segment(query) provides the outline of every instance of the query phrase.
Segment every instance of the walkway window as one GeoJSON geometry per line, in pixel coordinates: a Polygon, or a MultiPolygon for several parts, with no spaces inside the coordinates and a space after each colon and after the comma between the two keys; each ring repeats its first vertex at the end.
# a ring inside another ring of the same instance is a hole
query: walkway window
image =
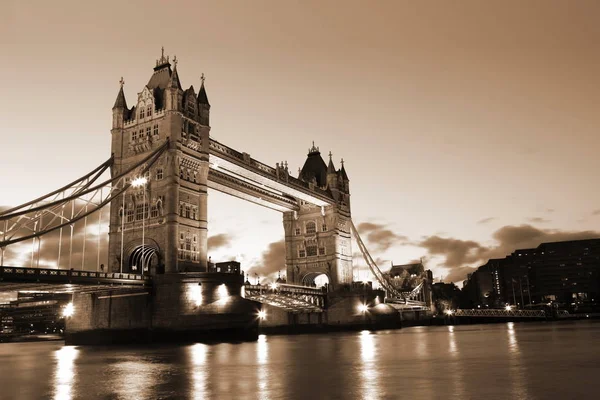
{"type": "Polygon", "coordinates": [[[315,223],[311,221],[306,223],[306,233],[308,234],[312,234],[316,233],[316,225],[315,223]]]}

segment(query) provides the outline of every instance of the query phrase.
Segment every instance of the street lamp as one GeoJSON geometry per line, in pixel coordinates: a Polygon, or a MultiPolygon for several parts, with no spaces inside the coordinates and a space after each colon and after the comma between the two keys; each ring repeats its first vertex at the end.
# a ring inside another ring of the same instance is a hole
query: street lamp
{"type": "Polygon", "coordinates": [[[145,221],[146,215],[145,217],[146,203],[146,193],[145,186],[148,181],[146,177],[142,176],[132,181],[132,186],[136,188],[144,187],[143,192],[142,218],[142,248],[141,267],[140,274],[143,275],[144,273],[144,257],[145,251],[144,253],[145,247],[145,221]]]}

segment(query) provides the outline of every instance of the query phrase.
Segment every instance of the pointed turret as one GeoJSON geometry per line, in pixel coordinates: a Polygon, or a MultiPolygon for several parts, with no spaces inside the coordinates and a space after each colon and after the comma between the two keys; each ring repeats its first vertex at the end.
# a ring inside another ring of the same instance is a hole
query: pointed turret
{"type": "Polygon", "coordinates": [[[329,161],[327,169],[327,173],[330,174],[336,174],[336,171],[332,161],[332,154],[330,150],[329,155],[329,161]]]}
{"type": "Polygon", "coordinates": [[[173,58],[174,66],[172,73],[171,73],[169,81],[167,85],[167,88],[171,89],[175,89],[182,90],[182,89],[178,75],[177,68],[177,60],[176,56],[173,58]]]}
{"type": "Polygon", "coordinates": [[[113,115],[113,121],[112,125],[113,129],[118,128],[123,128],[124,123],[125,115],[128,110],[125,97],[123,88],[124,82],[122,76],[120,82],[119,80],[120,88],[116,100],[112,109],[113,115]]]}
{"type": "Polygon", "coordinates": [[[347,182],[349,181],[344,165],[344,161],[345,160],[341,159],[341,167],[340,172],[339,170],[341,176],[343,180],[347,182]]]}
{"type": "Polygon", "coordinates": [[[210,103],[209,103],[206,91],[204,82],[205,80],[204,74],[202,74],[201,79],[202,82],[200,90],[198,96],[198,103],[201,104],[208,106],[209,109],[210,107],[210,103]]]}
{"type": "Polygon", "coordinates": [[[329,153],[329,162],[327,168],[327,186],[336,201],[338,200],[339,196],[338,174],[333,164],[331,150],[329,153]]]}
{"type": "Polygon", "coordinates": [[[121,76],[120,85],[120,89],[113,107],[112,109],[114,110],[118,108],[119,109],[127,109],[127,106],[123,88],[124,84],[124,80],[121,76]]]}
{"type": "Polygon", "coordinates": [[[198,102],[198,109],[200,118],[200,122],[202,125],[209,126],[210,117],[210,104],[207,95],[205,85],[205,77],[203,72],[201,78],[201,85],[197,100],[198,102]]]}
{"type": "Polygon", "coordinates": [[[166,107],[167,110],[172,110],[181,111],[183,96],[183,92],[178,75],[177,68],[177,60],[176,55],[173,59],[174,68],[172,72],[169,70],[170,73],[168,82],[165,89],[166,107]]]}

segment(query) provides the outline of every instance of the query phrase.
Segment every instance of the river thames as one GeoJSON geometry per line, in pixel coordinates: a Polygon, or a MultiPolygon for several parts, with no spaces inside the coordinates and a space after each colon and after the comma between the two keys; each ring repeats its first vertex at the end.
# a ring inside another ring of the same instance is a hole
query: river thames
{"type": "Polygon", "coordinates": [[[63,346],[62,342],[12,343],[0,344],[0,399],[7,399],[253,399],[498,399],[575,399],[598,398],[600,391],[600,321],[579,321],[554,323],[514,323],[486,325],[415,327],[392,331],[339,333],[285,336],[261,336],[257,342],[234,344],[134,347],[83,347],[63,346]]]}

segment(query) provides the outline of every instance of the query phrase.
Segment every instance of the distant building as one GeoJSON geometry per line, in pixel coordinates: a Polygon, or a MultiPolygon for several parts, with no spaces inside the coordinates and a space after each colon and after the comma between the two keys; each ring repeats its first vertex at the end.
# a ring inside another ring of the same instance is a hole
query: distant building
{"type": "Polygon", "coordinates": [[[463,306],[468,303],[475,307],[493,307],[508,304],[519,307],[551,301],[573,305],[585,302],[592,303],[600,301],[600,239],[582,240],[544,243],[535,248],[517,250],[503,259],[492,259],[468,276],[463,288],[463,306]]]}

